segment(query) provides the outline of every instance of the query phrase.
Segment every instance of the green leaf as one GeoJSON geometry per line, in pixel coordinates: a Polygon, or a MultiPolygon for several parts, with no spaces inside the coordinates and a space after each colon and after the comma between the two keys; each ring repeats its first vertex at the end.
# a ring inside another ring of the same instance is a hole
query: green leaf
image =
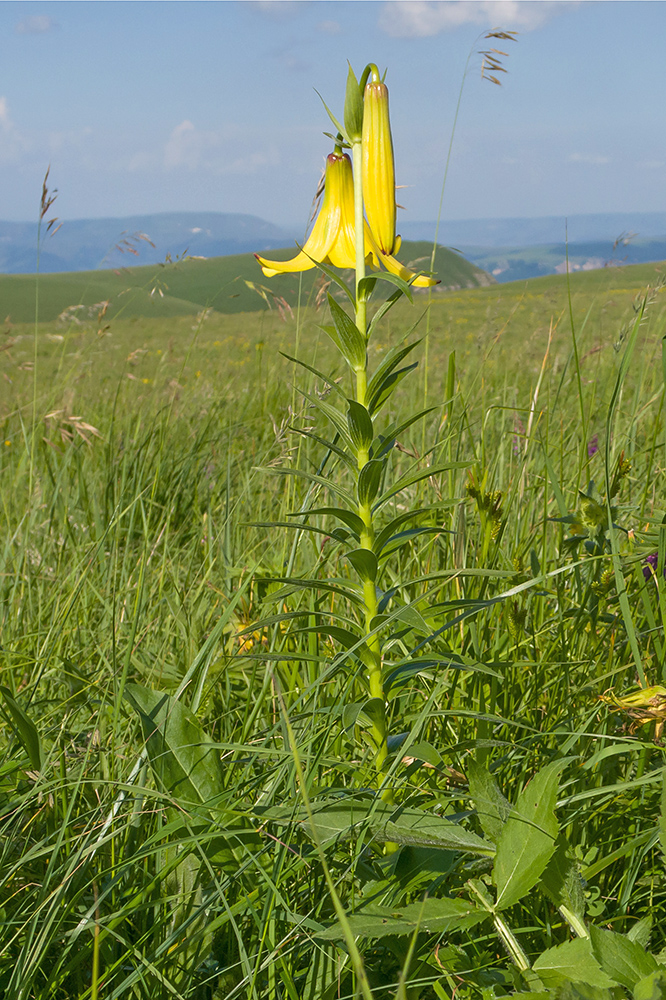
{"type": "Polygon", "coordinates": [[[398,809],[393,815],[384,814],[384,819],[380,819],[380,810],[376,810],[372,817],[371,828],[377,840],[415,846],[425,846],[466,852],[482,856],[492,856],[495,852],[495,846],[448,819],[414,808],[398,809]]]}
{"type": "Polygon", "coordinates": [[[345,394],[340,385],[330,378],[324,373],[305,362],[282,351],[278,352],[288,360],[304,368],[309,371],[324,382],[328,386],[330,390],[334,392],[341,397],[345,399],[345,394]]]}
{"type": "Polygon", "coordinates": [[[366,362],[366,345],[365,340],[355,323],[332,296],[328,293],[328,301],[332,319],[338,339],[338,346],[345,359],[353,370],[363,368],[366,362]]]}
{"type": "Polygon", "coordinates": [[[435,411],[439,407],[432,406],[424,409],[413,414],[399,425],[392,424],[387,427],[382,436],[383,442],[381,449],[378,451],[375,457],[381,457],[386,452],[390,451],[395,445],[396,439],[407,429],[417,421],[435,411]]]}
{"type": "Polygon", "coordinates": [[[316,408],[328,418],[335,428],[339,435],[349,448],[352,444],[345,415],[329,403],[317,396],[311,394],[299,389],[299,392],[316,408]]]}
{"type": "MultiPolygon", "coordinates": [[[[495,852],[494,846],[457,824],[437,815],[415,808],[396,808],[375,799],[348,795],[312,803],[313,820],[319,837],[322,842],[346,838],[363,828],[377,841],[410,845],[416,847],[431,847],[468,853],[480,856],[492,856],[495,852]]],[[[283,824],[299,823],[307,835],[312,836],[310,820],[304,808],[281,807],[256,810],[264,817],[283,824]]],[[[373,711],[374,698],[358,706],[349,706],[350,710],[346,717],[350,726],[361,711],[367,714],[373,711]]]]}
{"type": "Polygon", "coordinates": [[[350,142],[357,142],[361,140],[363,124],[363,99],[358,82],[350,64],[349,64],[343,118],[347,136],[350,142]]]}
{"type": "Polygon", "coordinates": [[[533,964],[533,971],[537,972],[546,987],[555,987],[566,981],[582,983],[601,988],[610,988],[618,984],[605,973],[593,953],[589,939],[577,938],[543,952],[533,964]]]}
{"type": "Polygon", "coordinates": [[[415,473],[408,473],[401,477],[390,487],[389,491],[382,495],[377,502],[376,507],[380,507],[402,490],[423,480],[450,470],[469,468],[471,462],[454,462],[439,466],[428,468],[415,473]]]}
{"type": "Polygon", "coordinates": [[[349,432],[352,441],[357,449],[369,449],[372,443],[374,436],[374,430],[372,420],[368,411],[363,405],[349,398],[348,403],[347,421],[349,432]]]}
{"type": "Polygon", "coordinates": [[[349,527],[358,538],[364,529],[364,524],[361,518],[356,514],[343,508],[333,507],[319,507],[303,512],[297,511],[287,516],[308,516],[318,514],[330,515],[336,517],[349,527]]]}
{"type": "Polygon", "coordinates": [[[384,378],[376,391],[373,395],[367,394],[369,412],[374,413],[379,411],[384,404],[390,397],[398,385],[406,375],[418,367],[418,362],[415,363],[393,372],[384,378]]]}
{"type": "Polygon", "coordinates": [[[373,502],[379,490],[381,478],[384,467],[384,463],[379,460],[372,459],[366,463],[359,473],[357,488],[358,500],[360,505],[365,506],[370,506],[373,502]]]}
{"type": "Polygon", "coordinates": [[[438,767],[442,762],[442,758],[438,751],[428,742],[422,741],[410,745],[407,750],[407,756],[411,757],[429,764],[434,767],[438,767]]]}
{"type": "Polygon", "coordinates": [[[640,980],[659,970],[657,960],[639,944],[618,933],[592,926],[589,929],[594,953],[605,972],[619,983],[633,990],[640,980]]]}
{"type": "Polygon", "coordinates": [[[377,576],[378,564],[376,555],[370,550],[361,548],[357,548],[346,554],[346,558],[349,560],[360,577],[364,582],[368,581],[375,582],[377,576]]]}
{"type": "Polygon", "coordinates": [[[559,828],[555,813],[559,774],[568,760],[560,760],[549,765],[536,774],[519,795],[514,808],[503,827],[497,845],[497,854],[493,874],[493,881],[497,889],[497,908],[502,909],[514,904],[528,893],[538,881],[554,852],[559,828]]]}
{"type": "Polygon", "coordinates": [[[634,1000],[666,1000],[666,970],[659,970],[651,973],[639,981],[633,989],[633,996],[634,1000]]]}
{"type": "MultiPolygon", "coordinates": [[[[363,911],[348,915],[347,920],[354,936],[370,938],[380,938],[390,935],[410,935],[417,931],[435,934],[442,934],[455,929],[470,929],[488,918],[489,914],[475,907],[471,903],[457,899],[446,899],[428,898],[420,902],[414,902],[403,906],[391,907],[372,905],[365,907],[363,911]]],[[[317,937],[326,940],[341,940],[345,936],[340,924],[336,923],[322,932],[318,933],[317,937]]]]}
{"type": "Polygon", "coordinates": [[[474,803],[483,832],[494,842],[498,843],[502,829],[511,811],[511,805],[501,792],[497,784],[485,765],[471,758],[467,767],[467,774],[470,794],[474,803]]]}
{"type": "Polygon", "coordinates": [[[541,887],[557,907],[564,907],[582,921],[585,914],[585,899],[584,884],[576,861],[568,857],[566,840],[560,835],[556,843],[556,849],[541,877],[541,887]]]}
{"type": "Polygon", "coordinates": [[[4,686],[0,686],[0,692],[10,716],[10,723],[12,729],[28,755],[33,770],[41,772],[44,762],[44,756],[41,742],[37,728],[29,717],[14,698],[10,690],[4,686]]]}
{"type": "Polygon", "coordinates": [[[204,732],[195,716],[178,701],[166,694],[131,683],[126,686],[125,696],[139,716],[151,766],[160,784],[183,805],[207,805],[224,791],[222,771],[218,751],[204,732]]]}
{"type": "Polygon", "coordinates": [[[368,339],[369,341],[378,323],[383,317],[402,297],[404,293],[402,289],[397,289],[381,304],[373,316],[368,327],[368,339]]]}
{"type": "Polygon", "coordinates": [[[666,855],[666,770],[664,770],[662,781],[662,786],[660,800],[659,832],[661,849],[663,854],[666,855]]]}
{"type": "MultiPolygon", "coordinates": [[[[397,346],[388,351],[373,375],[367,387],[367,399],[372,400],[380,390],[385,378],[398,367],[401,363],[421,342],[421,340],[416,340],[405,346],[397,346]]],[[[369,408],[371,412],[377,408],[370,405],[369,408]]]]}

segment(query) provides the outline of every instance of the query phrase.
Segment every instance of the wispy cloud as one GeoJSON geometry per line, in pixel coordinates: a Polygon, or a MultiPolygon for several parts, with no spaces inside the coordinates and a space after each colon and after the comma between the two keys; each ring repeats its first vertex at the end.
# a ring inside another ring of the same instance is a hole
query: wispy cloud
{"type": "Polygon", "coordinates": [[[383,4],[378,24],[384,32],[394,37],[429,37],[469,24],[490,28],[496,26],[527,31],[535,30],[554,17],[578,5],[579,0],[389,0],[383,4]]]}
{"type": "Polygon", "coordinates": [[[246,5],[258,13],[269,17],[273,19],[285,20],[290,19],[298,15],[304,8],[309,0],[246,0],[246,5]]]}
{"type": "Polygon", "coordinates": [[[59,25],[51,16],[44,14],[32,15],[25,18],[16,24],[15,31],[19,34],[44,34],[56,29],[59,25]]]}
{"type": "Polygon", "coordinates": [[[609,157],[603,155],[587,153],[574,152],[569,155],[568,161],[574,163],[579,163],[591,165],[604,165],[610,163],[611,161],[609,157]]]}
{"type": "Polygon", "coordinates": [[[252,173],[263,167],[276,162],[278,155],[275,146],[267,146],[244,130],[236,131],[230,128],[223,131],[200,130],[187,118],[173,129],[164,147],[164,167],[168,170],[181,169],[213,173],[217,175],[226,174],[252,173]]]}
{"type": "Polygon", "coordinates": [[[7,98],[0,95],[0,163],[16,163],[29,148],[30,144],[16,126],[10,114],[7,98]]]}

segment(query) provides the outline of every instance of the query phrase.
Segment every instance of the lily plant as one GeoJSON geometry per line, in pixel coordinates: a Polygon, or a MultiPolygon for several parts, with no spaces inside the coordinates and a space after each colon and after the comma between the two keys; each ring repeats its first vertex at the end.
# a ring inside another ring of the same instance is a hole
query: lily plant
{"type": "MultiPolygon", "coordinates": [[[[330,293],[327,298],[333,324],[324,328],[342,354],[352,374],[353,397],[347,397],[334,380],[321,376],[343,404],[341,409],[315,397],[308,397],[335,429],[334,439],[323,443],[349,467],[354,483],[353,491],[334,491],[347,505],[300,512],[305,516],[324,513],[338,521],[337,538],[345,536],[356,546],[345,553],[358,582],[359,630],[336,630],[336,638],[344,645],[343,655],[359,659],[366,670],[368,700],[357,710],[354,721],[361,715],[367,720],[376,778],[382,798],[391,803],[394,795],[386,777],[386,761],[389,750],[386,703],[386,672],[383,668],[382,629],[388,599],[378,584],[382,558],[396,550],[396,531],[406,520],[404,515],[379,527],[377,518],[382,507],[398,491],[387,483],[387,463],[398,434],[429,410],[416,414],[399,427],[391,425],[378,434],[376,417],[405,373],[415,366],[398,367],[417,342],[390,350],[371,377],[368,368],[368,345],[379,321],[402,296],[412,299],[412,288],[427,288],[439,283],[432,277],[414,272],[396,258],[401,241],[396,232],[396,193],[393,148],[390,124],[388,90],[375,64],[369,64],[358,81],[350,66],[342,123],[326,108],[336,129],[333,152],[327,156],[322,204],[311,231],[299,252],[291,260],[277,261],[255,255],[267,277],[319,267],[345,295],[353,311],[353,319],[330,293]],[[368,304],[380,277],[396,286],[368,321],[368,304]],[[334,268],[355,270],[352,290],[334,268]]],[[[326,487],[325,479],[309,477],[326,487]]],[[[412,483],[428,472],[409,478],[412,483]]],[[[306,527],[306,521],[299,521],[298,528],[306,527]]],[[[349,600],[350,591],[339,594],[349,600]]]]}

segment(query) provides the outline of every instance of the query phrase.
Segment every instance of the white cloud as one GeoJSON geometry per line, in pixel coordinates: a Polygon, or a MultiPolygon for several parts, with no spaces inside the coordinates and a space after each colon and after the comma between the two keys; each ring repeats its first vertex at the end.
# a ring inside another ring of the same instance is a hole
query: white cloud
{"type": "Polygon", "coordinates": [[[318,23],[318,29],[322,32],[331,35],[335,35],[340,33],[342,29],[339,22],[332,20],[326,20],[318,23]]]}
{"type": "Polygon", "coordinates": [[[383,4],[378,26],[386,33],[394,37],[429,37],[470,23],[488,28],[497,27],[530,31],[540,27],[553,17],[578,5],[579,0],[389,0],[383,4]]]}
{"type": "Polygon", "coordinates": [[[29,149],[30,145],[26,137],[21,134],[14,123],[11,117],[6,96],[0,96],[0,163],[18,162],[24,153],[29,149]]]}
{"type": "Polygon", "coordinates": [[[19,34],[42,34],[50,32],[58,27],[57,23],[50,16],[45,14],[29,16],[17,23],[15,30],[19,34]]]}
{"type": "Polygon", "coordinates": [[[277,146],[269,145],[268,149],[263,141],[255,138],[244,129],[229,128],[223,131],[210,131],[200,130],[187,118],[172,130],[164,149],[164,167],[168,170],[185,168],[192,171],[203,170],[217,175],[226,174],[252,173],[264,166],[275,164],[278,160],[277,146]]]}
{"type": "Polygon", "coordinates": [[[663,168],[666,164],[665,161],[653,159],[649,160],[642,161],[637,165],[646,169],[654,170],[663,168]]]}
{"type": "Polygon", "coordinates": [[[286,20],[297,16],[304,8],[309,0],[246,0],[247,6],[259,13],[274,19],[286,20]]]}
{"type": "Polygon", "coordinates": [[[581,163],[591,165],[602,165],[610,163],[610,158],[602,155],[585,153],[574,152],[568,156],[568,161],[574,163],[581,163]]]}

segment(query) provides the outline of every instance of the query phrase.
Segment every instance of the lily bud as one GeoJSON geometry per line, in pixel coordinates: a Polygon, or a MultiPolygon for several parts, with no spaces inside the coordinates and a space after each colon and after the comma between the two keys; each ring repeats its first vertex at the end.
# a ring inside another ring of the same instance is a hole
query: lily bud
{"type": "Polygon", "coordinates": [[[372,72],[372,77],[366,85],[364,93],[362,144],[362,171],[363,193],[367,219],[374,238],[382,253],[392,255],[395,249],[396,212],[394,159],[389,117],[388,89],[378,78],[378,73],[372,72]]]}

